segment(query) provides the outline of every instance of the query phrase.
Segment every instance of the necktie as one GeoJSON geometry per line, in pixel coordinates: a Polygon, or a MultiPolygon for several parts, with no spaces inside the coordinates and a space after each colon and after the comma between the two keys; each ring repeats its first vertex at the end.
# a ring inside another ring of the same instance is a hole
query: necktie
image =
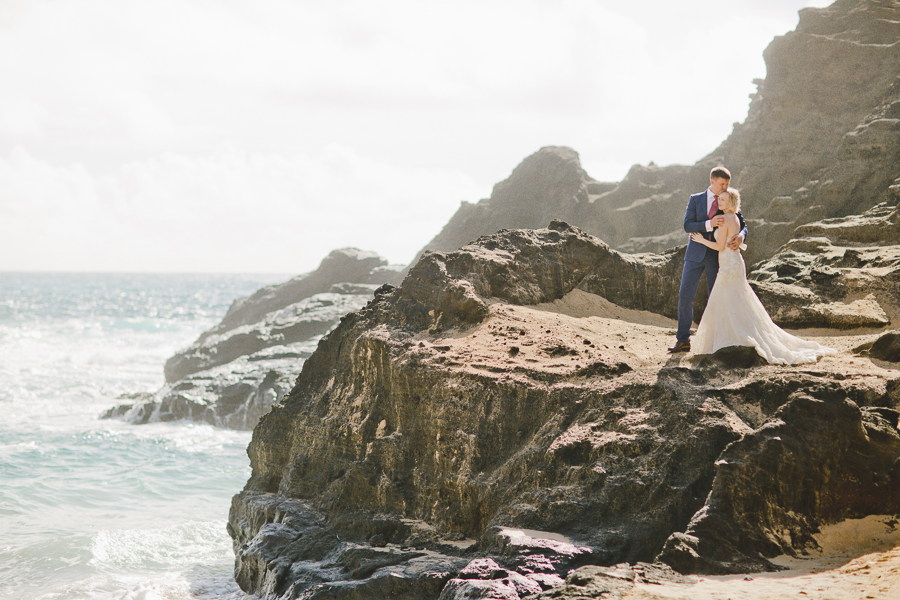
{"type": "Polygon", "coordinates": [[[716,215],[718,208],[718,195],[714,195],[714,202],[710,208],[709,213],[709,219],[711,219],[716,215]]]}

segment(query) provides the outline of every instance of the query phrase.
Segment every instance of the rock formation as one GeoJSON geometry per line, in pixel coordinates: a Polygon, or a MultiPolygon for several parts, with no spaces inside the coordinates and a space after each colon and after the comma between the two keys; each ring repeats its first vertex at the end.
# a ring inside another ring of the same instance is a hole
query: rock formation
{"type": "Polygon", "coordinates": [[[820,525],[871,514],[894,513],[900,508],[900,434],[897,427],[900,414],[894,409],[862,407],[851,401],[842,391],[806,386],[804,391],[792,394],[767,423],[728,446],[716,461],[716,476],[704,508],[693,517],[685,533],[672,534],[658,558],[680,571],[720,574],[774,570],[767,558],[817,546],[812,537],[820,525]]]}
{"type": "Polygon", "coordinates": [[[900,266],[900,237],[896,224],[898,217],[896,204],[900,198],[896,185],[892,204],[880,204],[860,215],[811,223],[796,229],[798,237],[785,244],[775,256],[756,265],[750,276],[751,284],[776,321],[784,327],[828,327],[842,329],[858,327],[881,327],[896,319],[898,302],[896,283],[900,266]]]}
{"type": "Polygon", "coordinates": [[[104,413],[106,418],[125,418],[136,424],[161,421],[188,419],[234,429],[252,429],[273,403],[290,390],[303,362],[314,350],[322,335],[334,327],[343,315],[363,307],[371,299],[373,291],[384,283],[399,283],[401,267],[388,265],[386,260],[374,253],[349,248],[332,251],[316,270],[283,283],[266,287],[247,297],[235,301],[220,324],[200,336],[192,346],[169,359],[165,365],[166,385],[155,394],[145,394],[131,399],[137,401],[115,407],[104,413]]]}
{"type": "Polygon", "coordinates": [[[249,450],[253,472],[244,491],[234,498],[229,524],[236,555],[236,578],[245,590],[274,598],[365,598],[387,593],[398,598],[471,598],[487,592],[514,599],[559,585],[576,566],[666,561],[677,569],[698,572],[744,572],[771,569],[774,555],[807,551],[819,526],[846,517],[900,512],[900,442],[896,370],[847,364],[847,351],[879,335],[855,333],[842,342],[845,353],[808,368],[763,365],[753,349],[725,349],[712,356],[680,359],[665,356],[673,324],[660,315],[677,284],[670,271],[676,255],[623,255],[577,229],[556,220],[543,230],[502,230],[455,251],[426,253],[398,288],[383,286],[363,310],[347,315],[306,362],[294,388],[257,426],[249,450]]]}
{"type": "MultiPolygon", "coordinates": [[[[752,284],[779,324],[790,327],[838,327],[883,326],[889,319],[877,270],[864,264],[872,253],[860,249],[872,240],[854,239],[852,231],[867,231],[881,247],[896,242],[894,208],[900,188],[900,84],[895,66],[900,65],[900,9],[896,0],[840,0],[827,9],[802,9],[796,30],[774,40],[765,53],[768,75],[753,97],[747,117],[717,149],[693,166],[634,166],[620,183],[598,183],[584,172],[574,149],[547,146],[523,161],[506,180],[496,185],[489,199],[464,205],[425,249],[447,251],[504,228],[538,228],[556,218],[572,223],[623,251],[660,253],[638,259],[656,263],[655,275],[645,282],[644,297],[621,300],[664,315],[674,315],[670,278],[677,278],[684,235],[680,227],[687,194],[703,188],[710,167],[723,162],[735,173],[734,183],[742,189],[751,229],[747,262],[764,261],[751,276],[752,284]],[[880,228],[869,227],[857,219],[880,219],[880,228]],[[793,238],[788,251],[773,255],[793,238]]],[[[135,422],[193,417],[229,427],[251,427],[272,401],[287,390],[300,363],[341,314],[360,307],[377,283],[399,283],[399,274],[373,253],[337,253],[327,256],[319,270],[237,301],[220,324],[166,363],[167,386],[152,398],[111,410],[109,416],[126,414],[135,422]],[[371,287],[334,287],[347,282],[371,287]]],[[[619,257],[619,266],[595,284],[609,286],[628,273],[628,259],[619,257]]],[[[705,300],[699,294],[694,314],[701,315],[705,300]]],[[[889,256],[880,251],[882,269],[889,256]]]]}
{"type": "Polygon", "coordinates": [[[250,449],[252,477],[233,501],[227,529],[234,540],[236,580],[245,591],[269,598],[414,599],[623,597],[639,583],[691,582],[680,573],[738,573],[777,569],[775,557],[813,551],[819,527],[848,518],[900,514],[900,351],[897,226],[900,195],[900,4],[895,0],[839,0],[829,8],[801,10],[798,29],[774,40],[765,53],[768,75],[752,98],[748,116],[720,147],[692,166],[634,166],[618,184],[592,180],[571,148],[546,147],[526,159],[484,201],[463,205],[400,280],[396,270],[365,253],[331,255],[318,271],[236,302],[222,323],[166,364],[167,386],[156,395],[114,412],[138,420],[192,417],[231,427],[255,427],[250,449]],[[710,356],[669,356],[684,247],[681,226],[686,197],[706,186],[709,169],[721,162],[733,170],[750,222],[750,282],[779,325],[829,329],[810,333],[840,351],[812,366],[767,366],[751,348],[726,348],[710,356]]]}
{"type": "Polygon", "coordinates": [[[491,196],[475,204],[463,204],[445,228],[424,249],[451,251],[478,237],[505,228],[542,228],[552,218],[560,218],[606,241],[611,247],[630,252],[658,252],[687,243],[681,225],[688,196],[707,187],[709,169],[723,163],[735,175],[732,183],[742,191],[745,215],[750,221],[748,264],[771,257],[792,236],[797,226],[824,219],[859,214],[882,202],[893,202],[891,187],[900,183],[900,4],[896,0],[839,0],[827,8],[804,8],[795,30],[775,39],[764,52],[768,77],[756,81],[758,92],[753,94],[747,117],[718,148],[692,166],[634,166],[619,184],[594,182],[581,168],[577,153],[567,148],[545,148],[524,160],[506,181],[496,185],[491,196]]]}
{"type": "Polygon", "coordinates": [[[754,203],[750,216],[767,215],[766,201],[777,198],[773,210],[781,220],[807,222],[821,218],[857,214],[886,199],[888,187],[899,175],[897,160],[900,144],[897,129],[900,106],[900,82],[896,68],[900,63],[900,22],[897,18],[900,7],[896,1],[870,0],[839,0],[826,9],[801,9],[797,30],[775,38],[764,53],[768,73],[752,100],[747,120],[712,154],[734,164],[742,185],[753,192],[754,203]]]}

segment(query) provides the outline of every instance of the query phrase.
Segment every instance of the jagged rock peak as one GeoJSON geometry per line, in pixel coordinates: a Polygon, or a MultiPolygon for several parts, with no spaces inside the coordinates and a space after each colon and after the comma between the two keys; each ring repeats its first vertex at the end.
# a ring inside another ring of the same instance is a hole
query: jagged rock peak
{"type": "Polygon", "coordinates": [[[496,210],[510,210],[514,215],[521,213],[520,218],[524,219],[528,215],[545,210],[547,203],[567,203],[587,200],[586,184],[590,179],[582,167],[578,153],[573,149],[566,147],[548,146],[524,159],[513,171],[509,178],[495,185],[490,200],[490,205],[496,210]]]}
{"type": "Polygon", "coordinates": [[[203,334],[198,342],[202,342],[205,338],[239,326],[254,323],[267,314],[284,307],[312,294],[326,291],[333,285],[346,282],[369,283],[375,268],[387,266],[388,261],[374,252],[361,250],[356,248],[343,248],[331,251],[321,262],[317,269],[309,273],[298,276],[284,283],[265,287],[251,295],[237,300],[231,306],[220,324],[211,330],[203,334]]]}
{"type": "Polygon", "coordinates": [[[572,221],[588,202],[590,192],[596,193],[610,188],[613,184],[603,184],[590,178],[582,167],[578,153],[567,147],[547,146],[527,157],[515,168],[509,177],[494,186],[491,197],[474,204],[464,203],[439,234],[421,251],[414,264],[423,253],[430,250],[452,251],[483,235],[488,235],[505,228],[540,228],[553,219],[572,221]]]}

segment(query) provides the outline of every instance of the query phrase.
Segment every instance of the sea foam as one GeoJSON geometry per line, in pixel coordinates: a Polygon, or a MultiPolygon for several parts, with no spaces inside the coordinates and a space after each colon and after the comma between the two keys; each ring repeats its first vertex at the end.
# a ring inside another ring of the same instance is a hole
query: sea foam
{"type": "Polygon", "coordinates": [[[233,300],[278,279],[272,277],[55,274],[0,274],[0,522],[0,596],[6,600],[105,600],[198,599],[233,600],[244,597],[231,577],[233,556],[225,525],[231,496],[239,491],[250,473],[246,449],[251,434],[192,423],[158,423],[138,427],[120,421],[98,420],[100,413],[121,402],[119,395],[154,391],[162,385],[164,360],[219,320],[233,300]]]}

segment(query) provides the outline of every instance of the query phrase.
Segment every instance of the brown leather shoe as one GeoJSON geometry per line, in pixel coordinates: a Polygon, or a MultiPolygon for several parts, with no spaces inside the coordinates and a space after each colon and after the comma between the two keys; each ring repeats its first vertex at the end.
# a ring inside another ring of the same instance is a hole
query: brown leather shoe
{"type": "Polygon", "coordinates": [[[679,341],[672,347],[668,348],[668,352],[672,353],[689,352],[691,348],[689,341],[679,341]]]}

